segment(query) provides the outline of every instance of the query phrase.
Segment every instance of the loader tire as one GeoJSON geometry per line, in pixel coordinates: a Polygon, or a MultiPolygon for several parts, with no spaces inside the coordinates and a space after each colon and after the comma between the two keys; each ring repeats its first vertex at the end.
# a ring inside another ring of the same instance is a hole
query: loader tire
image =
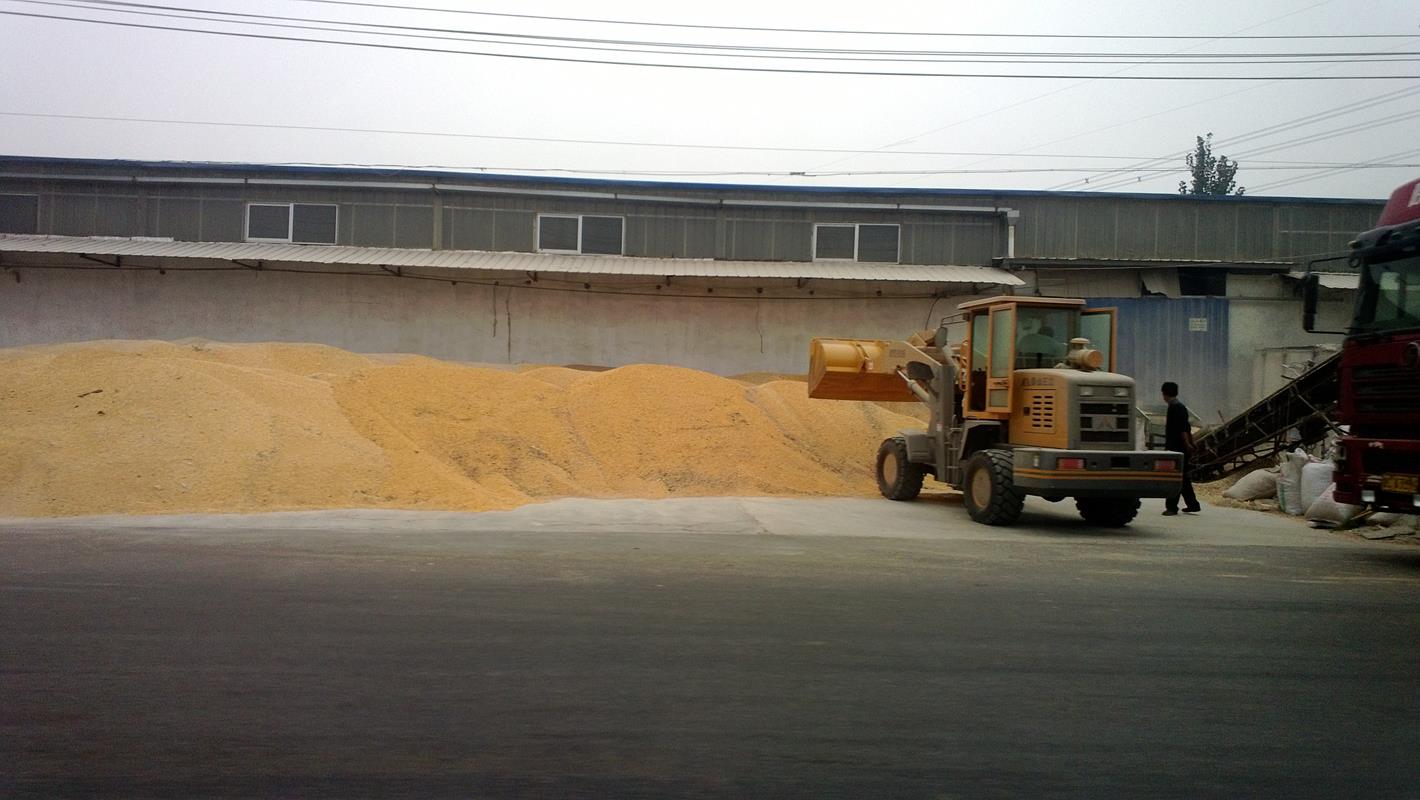
{"type": "Polygon", "coordinates": [[[1123,527],[1133,520],[1139,511],[1142,502],[1136,498],[1124,499],[1112,498],[1076,498],[1076,505],[1081,517],[1088,523],[1103,527],[1123,527]]]}
{"type": "Polygon", "coordinates": [[[921,490],[925,473],[922,466],[909,462],[906,441],[899,437],[892,437],[883,441],[878,451],[875,470],[879,489],[883,496],[891,500],[900,501],[909,501],[916,498],[921,490]]]}
{"type": "Polygon", "coordinates": [[[980,450],[970,458],[966,464],[963,488],[964,503],[972,519],[983,524],[994,525],[1009,525],[1015,523],[1022,511],[1025,496],[1014,486],[1012,456],[1009,451],[997,449],[980,450]]]}

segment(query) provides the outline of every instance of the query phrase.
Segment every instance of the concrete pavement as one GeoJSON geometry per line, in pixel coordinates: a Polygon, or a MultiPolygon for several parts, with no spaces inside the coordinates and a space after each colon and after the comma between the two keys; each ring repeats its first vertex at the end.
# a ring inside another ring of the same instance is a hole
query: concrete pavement
{"type": "Polygon", "coordinates": [[[0,521],[0,675],[0,797],[226,797],[293,796],[741,797],[1420,796],[1420,698],[1413,666],[1420,662],[1420,548],[1363,542],[1254,512],[1210,507],[1199,517],[1160,518],[1152,508],[1130,529],[1103,532],[1080,523],[1069,505],[1033,502],[1017,528],[975,526],[953,501],[742,499],[563,501],[486,515],[350,511],[239,516],[0,521]]]}

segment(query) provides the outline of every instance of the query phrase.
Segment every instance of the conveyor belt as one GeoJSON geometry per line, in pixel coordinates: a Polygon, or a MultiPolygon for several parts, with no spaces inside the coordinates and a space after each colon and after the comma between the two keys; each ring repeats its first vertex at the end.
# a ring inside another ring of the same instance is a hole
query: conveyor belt
{"type": "Polygon", "coordinates": [[[1219,426],[1196,438],[1196,450],[1190,464],[1190,477],[1196,482],[1213,481],[1245,469],[1260,459],[1272,457],[1292,448],[1314,444],[1324,439],[1331,427],[1331,417],[1338,401],[1339,352],[1319,363],[1285,386],[1219,426]]]}

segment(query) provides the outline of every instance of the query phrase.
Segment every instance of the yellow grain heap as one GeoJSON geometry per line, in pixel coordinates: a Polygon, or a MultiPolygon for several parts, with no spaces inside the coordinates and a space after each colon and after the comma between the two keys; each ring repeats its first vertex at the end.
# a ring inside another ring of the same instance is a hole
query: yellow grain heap
{"type": "Polygon", "coordinates": [[[474,510],[504,509],[555,497],[647,497],[737,495],[866,495],[875,491],[869,463],[881,438],[918,422],[870,403],[809,401],[802,381],[778,380],[756,385],[682,368],[639,364],[598,373],[547,366],[513,370],[474,367],[420,357],[373,358],[319,345],[109,341],[0,350],[0,515],[39,516],[103,513],[230,512],[356,507],[474,510]]]}

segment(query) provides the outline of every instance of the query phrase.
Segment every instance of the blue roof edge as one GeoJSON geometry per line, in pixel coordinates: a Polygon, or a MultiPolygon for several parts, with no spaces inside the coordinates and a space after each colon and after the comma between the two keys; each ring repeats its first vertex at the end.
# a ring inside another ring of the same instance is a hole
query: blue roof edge
{"type": "Polygon", "coordinates": [[[602,189],[613,187],[673,189],[677,190],[856,195],[861,196],[964,197],[1032,197],[1142,199],[1202,202],[1250,202],[1329,205],[1334,204],[1385,204],[1386,198],[1322,198],[1248,195],[1238,196],[1203,196],[1172,193],[1144,193],[1010,189],[968,189],[812,186],[716,183],[607,179],[368,166],[343,166],[191,161],[161,161],[4,155],[0,153],[0,162],[60,166],[86,166],[120,169],[172,170],[183,169],[252,173],[356,176],[390,178],[456,179],[461,181],[539,184],[602,189]]]}

